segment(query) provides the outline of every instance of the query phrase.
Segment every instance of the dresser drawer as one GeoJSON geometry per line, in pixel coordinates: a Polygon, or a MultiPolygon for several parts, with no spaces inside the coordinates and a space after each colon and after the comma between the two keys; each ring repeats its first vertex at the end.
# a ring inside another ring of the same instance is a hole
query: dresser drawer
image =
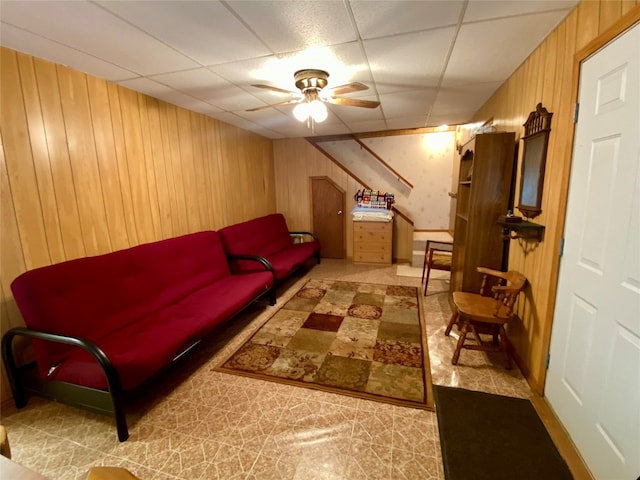
{"type": "Polygon", "coordinates": [[[367,233],[392,233],[392,222],[354,222],[354,233],[366,232],[367,233]]]}
{"type": "Polygon", "coordinates": [[[378,241],[372,242],[363,241],[365,242],[358,241],[354,241],[354,251],[371,252],[391,252],[391,242],[382,242],[378,241]]]}
{"type": "Polygon", "coordinates": [[[365,225],[366,222],[356,222],[354,225],[354,242],[374,242],[378,241],[385,242],[390,242],[392,237],[392,229],[390,223],[370,223],[365,225]]]}
{"type": "Polygon", "coordinates": [[[374,252],[358,251],[354,251],[354,256],[353,261],[357,263],[364,263],[387,264],[391,264],[392,262],[391,252],[374,252]]]}
{"type": "Polygon", "coordinates": [[[392,222],[353,222],[353,262],[358,263],[387,264],[392,264],[392,242],[393,226],[392,222]]]}

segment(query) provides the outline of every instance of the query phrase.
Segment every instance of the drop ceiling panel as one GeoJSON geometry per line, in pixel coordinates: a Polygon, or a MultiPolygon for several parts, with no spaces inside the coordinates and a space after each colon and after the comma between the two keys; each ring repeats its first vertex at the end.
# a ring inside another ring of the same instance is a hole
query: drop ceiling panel
{"type": "Polygon", "coordinates": [[[320,45],[333,45],[356,40],[357,38],[343,1],[327,0],[315,2],[292,0],[274,2],[254,1],[229,2],[230,6],[246,23],[275,53],[289,52],[320,45]]]}
{"type": "Polygon", "coordinates": [[[283,109],[273,108],[252,112],[247,112],[241,111],[237,112],[237,115],[248,121],[259,124],[270,129],[281,128],[295,121],[292,116],[290,111],[283,109]]]}
{"type": "Polygon", "coordinates": [[[206,68],[199,69],[152,76],[150,79],[156,81],[190,96],[201,100],[225,110],[233,111],[239,109],[243,109],[252,108],[260,105],[259,100],[236,86],[232,83],[228,82],[206,68]]]}
{"type": "Polygon", "coordinates": [[[185,94],[179,91],[170,89],[164,92],[157,97],[158,98],[166,102],[174,105],[178,105],[189,110],[195,110],[196,108],[213,113],[220,110],[214,106],[202,101],[185,94]]]}
{"type": "Polygon", "coordinates": [[[149,78],[176,90],[180,90],[187,94],[206,101],[211,100],[211,91],[222,86],[228,85],[229,83],[204,67],[197,69],[150,76],[149,78]]]}
{"type": "Polygon", "coordinates": [[[485,0],[481,1],[470,1],[465,12],[464,22],[469,22],[489,19],[494,18],[499,18],[536,13],[544,11],[560,10],[559,14],[559,18],[564,18],[569,10],[574,7],[577,2],[573,0],[555,0],[551,1],[529,0],[485,0]]]}
{"type": "Polygon", "coordinates": [[[518,1],[453,0],[423,1],[384,1],[344,0],[313,1],[234,0],[218,1],[136,0],[60,1],[0,0],[0,44],[9,48],[75,68],[182,107],[187,108],[271,138],[277,138],[453,124],[468,121],[476,111],[572,9],[578,0],[518,1]],[[300,97],[292,76],[296,70],[305,68],[325,69],[330,74],[328,88],[355,81],[368,85],[369,89],[342,95],[346,98],[360,98],[382,102],[377,109],[330,106],[330,117],[313,131],[292,117],[292,105],[249,112],[245,110],[300,97]],[[259,82],[295,92],[283,94],[250,86],[259,82]]]}
{"type": "Polygon", "coordinates": [[[185,54],[203,65],[212,65],[270,54],[269,49],[228,10],[223,4],[216,2],[190,1],[164,1],[159,3],[146,1],[105,1],[98,3],[103,7],[143,30],[162,42],[185,54]]]}
{"type": "Polygon", "coordinates": [[[424,115],[425,116],[409,116],[387,119],[386,123],[389,129],[393,130],[400,129],[407,129],[420,128],[428,126],[426,122],[428,116],[424,115]]]}
{"type": "Polygon", "coordinates": [[[453,52],[443,80],[450,85],[460,85],[498,81],[504,81],[540,43],[537,39],[546,37],[553,29],[560,17],[556,11],[539,14],[467,24],[461,27],[453,52]]]}
{"type": "Polygon", "coordinates": [[[427,127],[436,127],[442,125],[460,125],[468,123],[472,118],[476,111],[470,111],[466,113],[457,113],[442,115],[431,115],[429,118],[428,124],[424,125],[427,127]]]}
{"type": "Polygon", "coordinates": [[[431,115],[443,116],[449,114],[472,114],[480,108],[483,104],[497,89],[502,82],[487,82],[489,83],[476,84],[461,86],[454,86],[450,87],[443,85],[438,94],[431,111],[431,115]]]}
{"type": "Polygon", "coordinates": [[[259,102],[255,97],[241,89],[231,84],[226,84],[226,85],[213,88],[211,92],[211,99],[209,102],[224,110],[231,111],[242,111],[259,106],[259,102]]]}
{"type": "Polygon", "coordinates": [[[371,86],[372,79],[366,55],[361,45],[357,42],[349,42],[338,45],[328,46],[311,50],[310,54],[299,55],[294,54],[281,57],[290,63],[289,68],[293,74],[296,70],[310,68],[319,68],[327,71],[330,75],[327,88],[332,88],[353,81],[357,81],[371,86]]]}
{"type": "MultiPolygon", "coordinates": [[[[351,107],[335,105],[332,105],[328,108],[337,115],[340,119],[349,124],[354,122],[371,121],[379,121],[383,120],[382,112],[380,108],[371,109],[367,108],[351,107]]],[[[365,97],[366,100],[376,100],[372,97],[365,97]]]]}
{"type": "Polygon", "coordinates": [[[367,120],[365,121],[353,121],[349,123],[349,127],[352,132],[367,132],[384,131],[390,128],[384,120],[374,121],[376,120],[367,120]]]}
{"type": "Polygon", "coordinates": [[[382,39],[368,40],[364,42],[365,51],[369,59],[373,76],[377,89],[380,94],[406,90],[437,86],[443,69],[449,46],[454,38],[455,28],[444,28],[437,30],[396,36],[382,39]]]}
{"type": "Polygon", "coordinates": [[[290,89],[295,88],[293,84],[293,78],[286,72],[282,72],[283,68],[282,62],[277,55],[268,55],[235,62],[217,65],[208,67],[210,70],[228,81],[238,85],[248,85],[256,83],[272,83],[281,87],[290,89]]]}
{"type": "Polygon", "coordinates": [[[31,55],[51,61],[110,81],[116,81],[137,76],[132,72],[75,49],[33,34],[10,25],[3,23],[0,29],[0,42],[3,46],[20,51],[27,52],[31,55]]]}
{"type": "Polygon", "coordinates": [[[368,39],[431,29],[444,26],[456,26],[464,2],[456,0],[436,1],[417,1],[410,4],[396,0],[394,1],[354,1],[350,2],[358,29],[363,39],[368,39]]]}
{"type": "Polygon", "coordinates": [[[268,129],[258,124],[249,121],[230,112],[223,112],[212,115],[212,117],[223,122],[246,130],[253,131],[261,135],[271,138],[282,138],[281,134],[277,132],[268,129]]]}
{"type": "Polygon", "coordinates": [[[386,120],[408,116],[414,117],[419,116],[423,116],[425,120],[436,97],[435,89],[431,91],[427,90],[418,90],[392,93],[381,95],[382,106],[386,120]]]}
{"type": "MultiPolygon", "coordinates": [[[[298,70],[306,68],[323,69],[329,73],[328,88],[353,81],[359,81],[370,86],[372,81],[365,57],[360,46],[357,42],[350,42],[342,45],[325,47],[308,52],[296,52],[288,54],[266,56],[253,59],[210,67],[211,71],[236,84],[248,87],[252,84],[259,83],[299,92],[294,81],[294,73],[298,70]]],[[[255,95],[268,101],[276,100],[282,96],[275,97],[270,91],[256,89],[255,95]]]]}
{"type": "Polygon", "coordinates": [[[167,95],[174,91],[172,88],[147,78],[141,77],[117,82],[122,86],[151,96],[159,99],[161,95],[167,95]]]}
{"type": "Polygon", "coordinates": [[[178,91],[174,91],[164,96],[164,101],[173,104],[179,104],[180,106],[189,110],[207,115],[212,115],[221,112],[221,109],[215,106],[195,98],[187,96],[178,91]]]}
{"type": "Polygon", "coordinates": [[[26,1],[22,2],[2,2],[2,21],[31,32],[46,32],[46,38],[68,46],[73,46],[78,50],[123,68],[143,75],[196,67],[197,63],[97,6],[83,1],[50,1],[35,2],[26,1]],[[33,14],[36,7],[38,14],[33,14]]]}

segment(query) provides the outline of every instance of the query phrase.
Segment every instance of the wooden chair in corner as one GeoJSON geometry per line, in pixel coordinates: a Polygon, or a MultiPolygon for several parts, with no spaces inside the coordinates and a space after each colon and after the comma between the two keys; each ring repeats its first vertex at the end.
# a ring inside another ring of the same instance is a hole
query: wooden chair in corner
{"type": "Polygon", "coordinates": [[[431,269],[446,271],[451,271],[451,264],[453,244],[452,242],[447,242],[428,240],[426,244],[424,258],[422,277],[422,281],[425,285],[423,295],[426,296],[431,269]],[[426,282],[425,279],[425,272],[426,274],[426,282]]]}
{"type": "Polygon", "coordinates": [[[460,333],[455,351],[452,358],[452,364],[456,366],[462,349],[467,349],[489,351],[504,351],[506,369],[511,369],[511,359],[504,326],[515,317],[514,304],[519,294],[525,287],[527,280],[522,274],[516,271],[501,272],[479,266],[478,271],[483,274],[483,278],[480,293],[473,293],[457,291],[453,292],[452,296],[454,310],[444,334],[449,335],[454,324],[459,324],[460,333]],[[492,334],[492,341],[488,342],[480,338],[480,334],[492,334]],[[474,343],[467,343],[469,331],[473,334],[474,343]],[[498,285],[490,286],[490,279],[498,281],[498,285]],[[493,296],[488,296],[492,292],[493,296]]]}

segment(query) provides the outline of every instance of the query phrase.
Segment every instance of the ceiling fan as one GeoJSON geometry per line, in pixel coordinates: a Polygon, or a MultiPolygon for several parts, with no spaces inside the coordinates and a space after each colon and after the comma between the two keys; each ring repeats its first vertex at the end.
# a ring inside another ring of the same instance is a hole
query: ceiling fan
{"type": "Polygon", "coordinates": [[[358,82],[352,82],[323,91],[328,82],[329,73],[323,70],[313,69],[304,69],[294,73],[295,86],[300,89],[300,93],[264,84],[255,84],[251,86],[296,96],[286,101],[254,108],[245,111],[254,111],[291,104],[297,104],[294,110],[294,115],[299,121],[320,122],[327,118],[327,111],[324,103],[329,103],[337,105],[351,106],[369,108],[377,108],[381,102],[367,100],[343,98],[338,95],[367,90],[367,86],[358,82]]]}

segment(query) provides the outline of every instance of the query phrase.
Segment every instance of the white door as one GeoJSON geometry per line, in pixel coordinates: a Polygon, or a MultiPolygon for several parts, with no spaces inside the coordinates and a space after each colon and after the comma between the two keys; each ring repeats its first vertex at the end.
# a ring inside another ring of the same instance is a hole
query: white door
{"type": "Polygon", "coordinates": [[[566,218],[564,252],[561,260],[545,394],[596,479],[634,480],[640,476],[640,74],[640,24],[629,30],[582,63],[580,84],[579,109],[566,218]]]}

